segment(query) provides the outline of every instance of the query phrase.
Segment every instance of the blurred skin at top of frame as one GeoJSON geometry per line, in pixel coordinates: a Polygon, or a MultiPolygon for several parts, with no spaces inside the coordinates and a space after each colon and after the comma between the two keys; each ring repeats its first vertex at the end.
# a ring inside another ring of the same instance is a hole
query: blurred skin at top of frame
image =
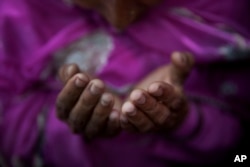
{"type": "Polygon", "coordinates": [[[137,20],[151,7],[156,5],[162,1],[163,0],[73,0],[74,3],[83,8],[91,9],[96,11],[104,17],[111,25],[120,30],[124,29],[129,25],[136,21],[137,20]]]}

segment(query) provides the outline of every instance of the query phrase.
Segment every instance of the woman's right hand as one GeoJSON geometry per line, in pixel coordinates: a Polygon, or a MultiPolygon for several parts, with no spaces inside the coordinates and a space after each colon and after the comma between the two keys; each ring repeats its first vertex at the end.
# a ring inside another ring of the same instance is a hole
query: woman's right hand
{"type": "Polygon", "coordinates": [[[57,112],[58,117],[62,120],[68,123],[73,132],[76,133],[83,134],[86,138],[91,139],[98,136],[110,136],[119,133],[120,129],[119,115],[119,111],[121,107],[121,100],[117,97],[110,93],[105,89],[105,84],[101,80],[92,78],[87,74],[79,70],[78,66],[74,64],[65,65],[59,69],[59,79],[63,82],[64,86],[60,92],[57,98],[56,104],[57,112]]]}

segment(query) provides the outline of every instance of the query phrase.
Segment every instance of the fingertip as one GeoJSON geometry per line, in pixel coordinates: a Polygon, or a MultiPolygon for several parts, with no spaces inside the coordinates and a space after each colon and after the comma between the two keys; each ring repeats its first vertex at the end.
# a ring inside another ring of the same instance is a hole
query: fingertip
{"type": "Polygon", "coordinates": [[[86,85],[89,81],[88,77],[82,73],[78,73],[80,74],[76,74],[74,78],[75,78],[75,86],[79,87],[80,88],[87,86],[86,85]]]}
{"type": "Polygon", "coordinates": [[[164,97],[165,99],[165,96],[171,96],[173,94],[174,90],[173,86],[168,83],[164,82],[155,82],[151,84],[148,89],[149,94],[158,99],[164,97]]]}
{"type": "Polygon", "coordinates": [[[138,104],[144,104],[146,102],[146,98],[142,90],[138,89],[137,89],[133,91],[130,96],[130,100],[137,103],[138,104]]]}
{"type": "Polygon", "coordinates": [[[59,70],[59,74],[61,81],[65,83],[72,77],[79,72],[80,72],[80,71],[77,65],[75,64],[66,64],[62,66],[59,70]]]}
{"type": "Polygon", "coordinates": [[[128,101],[124,103],[122,107],[122,114],[130,116],[132,116],[136,115],[136,110],[134,105],[129,101],[128,101]]]}
{"type": "Polygon", "coordinates": [[[69,78],[70,78],[75,74],[79,72],[79,69],[77,65],[75,64],[69,64],[66,69],[66,77],[69,78]]]}
{"type": "Polygon", "coordinates": [[[120,116],[120,119],[121,125],[128,124],[129,122],[127,118],[124,114],[123,112],[120,116]]]}
{"type": "Polygon", "coordinates": [[[176,52],[178,51],[174,52],[173,52],[171,56],[171,59],[172,63],[178,67],[183,67],[181,66],[186,65],[186,60],[187,62],[186,56],[182,56],[184,55],[180,52],[176,52]]]}
{"type": "Polygon", "coordinates": [[[126,114],[125,116],[122,112],[120,115],[120,124],[121,128],[129,132],[136,132],[137,131],[135,127],[131,123],[126,116],[126,114]]]}
{"type": "Polygon", "coordinates": [[[148,90],[149,93],[155,96],[160,96],[164,93],[163,92],[161,85],[157,82],[152,83],[149,87],[148,90]]]}
{"type": "Polygon", "coordinates": [[[172,78],[171,76],[171,78],[172,82],[178,84],[182,85],[184,83],[188,76],[193,66],[194,62],[193,56],[190,53],[186,52],[174,52],[171,56],[170,70],[172,78]]]}
{"type": "Polygon", "coordinates": [[[65,64],[63,65],[59,68],[58,73],[59,78],[63,83],[64,81],[65,76],[64,78],[64,76],[65,72],[64,72],[66,68],[67,65],[65,64]]]}
{"type": "Polygon", "coordinates": [[[118,120],[119,118],[119,113],[116,111],[112,111],[110,115],[109,114],[109,119],[112,121],[118,120]]]}
{"type": "Polygon", "coordinates": [[[105,131],[106,135],[111,136],[117,135],[120,131],[121,129],[120,116],[118,111],[114,110],[113,110],[109,116],[109,120],[107,124],[106,130],[105,131]]]}
{"type": "Polygon", "coordinates": [[[58,66],[58,71],[57,71],[60,78],[62,76],[63,72],[64,69],[66,65],[65,64],[63,65],[59,67],[58,66]]]}
{"type": "Polygon", "coordinates": [[[103,92],[105,88],[105,84],[103,83],[104,82],[98,79],[93,79],[90,83],[91,87],[90,85],[90,91],[93,95],[97,95],[102,93],[103,92]]]}
{"type": "Polygon", "coordinates": [[[172,63],[178,67],[183,69],[184,70],[189,71],[192,67],[194,64],[194,59],[192,54],[188,52],[178,52],[176,51],[172,53],[171,58],[172,63]]]}

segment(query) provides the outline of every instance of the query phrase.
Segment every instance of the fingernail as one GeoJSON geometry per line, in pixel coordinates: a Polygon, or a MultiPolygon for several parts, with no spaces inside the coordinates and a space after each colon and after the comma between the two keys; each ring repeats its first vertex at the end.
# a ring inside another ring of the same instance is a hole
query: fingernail
{"type": "Polygon", "coordinates": [[[100,88],[93,83],[90,87],[90,91],[93,95],[97,95],[101,93],[101,88],[100,88]]]}
{"type": "Polygon", "coordinates": [[[109,106],[112,100],[112,96],[109,94],[106,93],[102,95],[101,100],[101,104],[104,106],[109,106]]]}
{"type": "Polygon", "coordinates": [[[153,92],[155,96],[161,96],[163,93],[163,91],[161,87],[157,85],[158,86],[154,86],[153,88],[153,92]]]}
{"type": "Polygon", "coordinates": [[[138,90],[134,91],[131,95],[131,99],[135,101],[136,101],[136,103],[140,104],[144,104],[146,102],[146,98],[144,94],[140,91],[136,91],[138,90]]]}
{"type": "Polygon", "coordinates": [[[87,79],[84,75],[80,74],[76,76],[75,84],[76,86],[81,88],[82,87],[86,86],[87,80],[87,79]]]}
{"type": "Polygon", "coordinates": [[[125,114],[131,116],[135,116],[136,114],[136,110],[134,106],[134,105],[129,102],[126,102],[123,107],[123,110],[125,114]]]}

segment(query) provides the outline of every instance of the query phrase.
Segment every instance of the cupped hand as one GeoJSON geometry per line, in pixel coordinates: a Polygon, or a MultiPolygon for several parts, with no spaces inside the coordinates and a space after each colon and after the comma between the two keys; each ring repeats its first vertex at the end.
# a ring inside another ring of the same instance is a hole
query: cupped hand
{"type": "Polygon", "coordinates": [[[121,127],[130,131],[144,132],[148,132],[159,131],[167,132],[177,127],[182,122],[186,115],[188,111],[188,103],[187,99],[183,90],[183,86],[185,81],[193,66],[194,60],[191,54],[187,53],[182,53],[176,52],[171,55],[171,63],[156,70],[149,75],[139,83],[129,96],[127,101],[123,105],[121,111],[120,117],[121,127]]]}
{"type": "Polygon", "coordinates": [[[64,84],[63,88],[60,92],[57,98],[56,104],[57,112],[58,117],[62,120],[69,124],[70,127],[74,133],[83,134],[87,138],[91,139],[98,136],[109,136],[117,134],[120,130],[119,115],[119,111],[121,104],[120,99],[109,92],[105,89],[105,84],[101,80],[93,78],[87,74],[80,71],[77,65],[72,64],[70,65],[65,65],[61,67],[59,73],[59,77],[64,84]]]}

